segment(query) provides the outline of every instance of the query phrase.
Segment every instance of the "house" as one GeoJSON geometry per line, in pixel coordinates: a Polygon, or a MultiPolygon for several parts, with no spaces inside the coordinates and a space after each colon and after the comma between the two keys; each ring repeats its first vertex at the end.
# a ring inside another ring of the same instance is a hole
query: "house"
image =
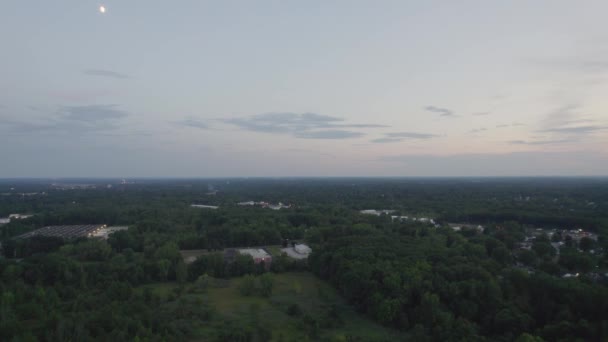
{"type": "Polygon", "coordinates": [[[269,267],[272,261],[272,256],[263,249],[245,248],[247,249],[240,249],[238,250],[239,254],[244,255],[248,255],[252,257],[254,261],[255,264],[260,264],[258,263],[264,262],[267,268],[268,267],[269,267]]]}
{"type": "Polygon", "coordinates": [[[281,251],[287,255],[288,257],[299,260],[306,259],[310,256],[309,255],[312,251],[312,249],[308,246],[304,244],[299,244],[295,243],[293,247],[286,247],[281,249],[281,251]]]}
{"type": "Polygon", "coordinates": [[[300,254],[307,255],[311,253],[312,251],[310,247],[304,244],[296,244],[294,248],[296,252],[300,254]]]}

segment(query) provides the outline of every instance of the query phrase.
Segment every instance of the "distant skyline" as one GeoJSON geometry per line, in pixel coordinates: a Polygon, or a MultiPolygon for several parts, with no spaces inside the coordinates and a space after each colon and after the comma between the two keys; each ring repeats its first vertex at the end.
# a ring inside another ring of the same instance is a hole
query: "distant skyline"
{"type": "Polygon", "coordinates": [[[536,1],[313,1],[299,2],[277,1],[104,1],[59,0],[39,2],[7,1],[0,14],[0,177],[193,177],[458,176],[608,176],[608,33],[605,24],[608,2],[536,1]]]}

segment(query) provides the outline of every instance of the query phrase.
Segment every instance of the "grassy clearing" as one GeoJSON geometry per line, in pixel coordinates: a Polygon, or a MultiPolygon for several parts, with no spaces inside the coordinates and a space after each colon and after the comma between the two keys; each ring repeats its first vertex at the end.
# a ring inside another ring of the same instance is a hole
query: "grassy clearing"
{"type": "MultiPolygon", "coordinates": [[[[218,324],[225,320],[245,325],[260,326],[272,332],[272,341],[289,341],[293,340],[306,341],[326,340],[331,341],[345,341],[347,336],[357,337],[362,341],[396,341],[401,339],[399,333],[378,325],[355,312],[328,284],[307,272],[275,274],[273,292],[270,297],[250,296],[243,296],[238,289],[243,278],[235,278],[228,280],[218,280],[203,292],[196,290],[193,284],[188,284],[183,295],[199,297],[214,307],[218,314],[216,320],[218,324]],[[310,317],[314,317],[319,324],[316,334],[311,332],[311,325],[305,322],[310,317]],[[297,305],[301,313],[288,315],[288,307],[297,305]],[[327,314],[334,311],[334,315],[327,314]]],[[[153,291],[165,299],[172,295],[179,286],[173,283],[149,285],[153,291]]],[[[203,328],[200,332],[201,339],[212,335],[203,328]]]]}

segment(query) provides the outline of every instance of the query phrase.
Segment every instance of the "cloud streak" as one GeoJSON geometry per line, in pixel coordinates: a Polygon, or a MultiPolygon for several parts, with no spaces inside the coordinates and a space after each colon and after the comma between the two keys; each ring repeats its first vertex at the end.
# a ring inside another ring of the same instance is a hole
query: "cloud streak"
{"type": "Polygon", "coordinates": [[[580,106],[576,104],[570,104],[558,108],[548,114],[540,124],[545,128],[538,129],[537,132],[548,133],[553,136],[557,140],[561,140],[565,139],[574,140],[574,139],[579,140],[597,133],[608,130],[608,126],[600,124],[596,124],[596,121],[582,117],[579,110],[580,106]]]}
{"type": "Polygon", "coordinates": [[[114,130],[118,128],[117,122],[130,114],[118,108],[118,105],[86,105],[84,106],[65,106],[61,107],[47,119],[35,121],[5,120],[0,121],[0,125],[8,128],[11,133],[66,133],[77,134],[100,131],[114,130]]]}
{"type": "Polygon", "coordinates": [[[354,131],[338,130],[323,130],[321,131],[307,131],[296,133],[295,136],[299,138],[308,139],[342,139],[357,138],[361,137],[365,135],[364,133],[354,131]]]}
{"type": "Polygon", "coordinates": [[[206,123],[198,119],[192,118],[187,118],[185,119],[172,122],[175,125],[188,127],[200,129],[208,129],[209,127],[206,123]]]}
{"type": "Polygon", "coordinates": [[[129,113],[119,109],[117,105],[112,104],[110,105],[96,105],[74,106],[64,106],[59,110],[59,114],[63,119],[88,122],[95,122],[109,120],[125,118],[129,113]]]}
{"type": "Polygon", "coordinates": [[[437,113],[442,117],[448,117],[455,116],[454,112],[452,110],[445,108],[429,105],[424,108],[425,110],[430,112],[437,113]]]}
{"type": "Polygon", "coordinates": [[[278,134],[288,134],[297,138],[308,139],[345,139],[361,137],[365,133],[351,130],[349,129],[374,128],[387,127],[383,125],[373,124],[354,124],[346,123],[344,119],[330,116],[313,113],[298,113],[284,112],[282,113],[268,113],[255,115],[248,117],[221,119],[221,121],[227,124],[232,125],[244,130],[263,133],[278,134]]]}
{"type": "Polygon", "coordinates": [[[542,140],[532,141],[518,140],[514,140],[508,141],[509,144],[516,145],[541,145],[560,144],[567,143],[575,141],[576,140],[570,139],[562,139],[558,140],[542,140]]]}
{"type": "Polygon", "coordinates": [[[95,76],[111,78],[118,79],[126,79],[130,78],[130,76],[126,74],[108,70],[98,69],[88,69],[83,71],[84,74],[91,76],[95,76]]]}
{"type": "Polygon", "coordinates": [[[376,143],[389,143],[400,142],[406,140],[426,140],[434,138],[439,137],[439,135],[423,133],[411,132],[395,132],[391,133],[386,133],[384,137],[376,139],[371,140],[371,142],[376,143]]]}
{"type": "Polygon", "coordinates": [[[608,129],[608,126],[590,125],[586,126],[566,127],[543,129],[538,132],[544,132],[564,134],[584,135],[587,134],[608,129]]]}

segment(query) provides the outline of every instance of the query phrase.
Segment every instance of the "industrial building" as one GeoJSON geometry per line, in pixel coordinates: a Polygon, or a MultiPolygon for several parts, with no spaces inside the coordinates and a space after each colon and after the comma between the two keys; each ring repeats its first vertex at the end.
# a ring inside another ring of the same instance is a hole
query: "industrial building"
{"type": "Polygon", "coordinates": [[[128,230],[129,226],[113,226],[105,227],[105,226],[92,232],[90,236],[88,237],[96,238],[100,238],[106,240],[108,239],[109,235],[115,232],[124,230],[128,230]]]}
{"type": "Polygon", "coordinates": [[[71,225],[53,226],[49,226],[43,227],[27,233],[18,236],[15,238],[29,238],[37,236],[54,237],[58,237],[68,239],[83,237],[93,237],[97,233],[103,229],[107,228],[106,225],[97,224],[99,225],[71,225]]]}
{"type": "Polygon", "coordinates": [[[218,209],[219,207],[220,206],[204,205],[197,204],[193,204],[190,206],[194,208],[209,209],[218,209]]]}

